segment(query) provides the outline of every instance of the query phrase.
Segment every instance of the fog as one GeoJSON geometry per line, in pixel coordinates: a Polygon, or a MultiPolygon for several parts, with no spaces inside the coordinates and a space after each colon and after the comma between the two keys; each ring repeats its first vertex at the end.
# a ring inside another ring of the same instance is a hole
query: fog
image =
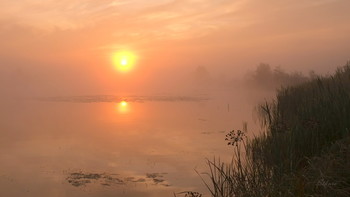
{"type": "Polygon", "coordinates": [[[268,2],[260,2],[252,0],[220,1],[172,0],[143,1],[139,0],[67,1],[17,1],[3,0],[0,4],[0,144],[0,189],[8,196],[35,196],[44,193],[50,196],[114,196],[118,194],[126,196],[156,196],[160,194],[172,196],[173,192],[193,190],[207,192],[198,175],[193,169],[206,172],[205,158],[220,157],[229,160],[232,153],[223,140],[226,133],[233,129],[242,129],[244,123],[248,123],[249,137],[260,133],[259,118],[255,112],[257,104],[273,99],[279,87],[298,84],[309,80],[317,75],[326,75],[334,72],[336,68],[345,64],[350,58],[349,0],[291,1],[272,0],[268,2]],[[125,49],[137,57],[129,72],[121,72],[113,60],[114,54],[125,49]],[[81,178],[84,182],[75,182],[81,178]]]}
{"type": "Polygon", "coordinates": [[[348,23],[350,16],[346,10],[350,3],[345,0],[305,1],[299,3],[292,1],[273,1],[268,4],[249,1],[196,2],[198,1],[156,1],[152,3],[144,3],[140,1],[124,1],[117,3],[110,1],[99,2],[88,1],[80,5],[78,1],[57,3],[39,3],[35,1],[28,1],[22,4],[10,1],[1,2],[0,28],[0,57],[1,79],[6,81],[0,85],[9,92],[26,95],[65,94],[78,94],[112,93],[116,91],[136,92],[149,90],[170,91],[170,87],[180,89],[186,85],[178,83],[190,77],[186,76],[200,66],[205,66],[214,77],[224,76],[229,80],[242,78],[248,71],[252,71],[261,62],[282,67],[289,72],[298,71],[306,73],[310,70],[323,74],[333,71],[336,67],[344,64],[349,58],[350,43],[348,36],[350,31],[348,23]],[[112,66],[110,55],[121,48],[133,51],[139,58],[133,71],[126,75],[118,73],[112,66]],[[21,12],[21,17],[17,16],[16,12],[21,12]]]}

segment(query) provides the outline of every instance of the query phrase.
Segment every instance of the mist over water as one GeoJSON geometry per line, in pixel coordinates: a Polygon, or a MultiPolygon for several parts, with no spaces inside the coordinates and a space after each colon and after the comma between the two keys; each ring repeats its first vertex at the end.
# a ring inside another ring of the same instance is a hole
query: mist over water
{"type": "MultiPolygon", "coordinates": [[[[154,76],[153,80],[140,82],[141,86],[127,83],[127,79],[119,79],[122,86],[98,94],[94,93],[95,86],[89,87],[89,81],[84,85],[72,82],[61,79],[58,84],[52,82],[35,84],[42,76],[31,78],[29,74],[20,70],[8,70],[2,73],[6,85],[2,84],[4,93],[1,99],[0,127],[1,131],[1,156],[0,186],[7,196],[36,196],[44,194],[58,196],[113,196],[117,195],[128,196],[170,196],[173,192],[196,191],[206,195],[207,191],[198,174],[207,172],[206,159],[219,158],[223,161],[230,161],[232,157],[232,150],[224,140],[226,134],[231,130],[243,129],[243,124],[248,123],[248,137],[258,135],[260,130],[256,106],[260,103],[273,99],[276,91],[280,86],[307,81],[311,76],[299,73],[289,73],[280,68],[275,68],[266,64],[259,64],[254,71],[247,72],[242,78],[236,78],[213,74],[205,66],[198,66],[186,74],[177,73],[172,76],[154,76]]],[[[45,81],[50,79],[40,79],[45,81]]]]}
{"type": "Polygon", "coordinates": [[[62,197],[89,196],[93,197],[106,196],[146,197],[173,196],[173,192],[196,191],[205,194],[209,194],[197,173],[207,172],[206,158],[220,157],[223,161],[232,159],[232,151],[225,141],[225,134],[231,130],[242,129],[244,124],[248,124],[248,136],[258,135],[260,131],[256,105],[274,98],[277,89],[283,86],[296,85],[314,78],[317,74],[326,75],[345,63],[349,59],[350,43],[350,15],[348,11],[350,0],[297,1],[283,1],[273,0],[269,3],[247,0],[226,1],[192,0],[179,1],[157,0],[153,1],[125,0],[40,2],[32,0],[26,2],[2,0],[0,7],[0,196],[12,197],[23,196],[33,197],[42,196],[62,197]],[[120,70],[119,64],[130,66],[120,70]]]}
{"type": "MultiPolygon", "coordinates": [[[[5,95],[2,99],[1,124],[1,188],[7,196],[17,196],[21,195],[32,196],[44,195],[69,196],[114,196],[118,194],[125,196],[157,196],[161,194],[168,196],[175,192],[194,190],[207,193],[196,171],[206,172],[205,158],[219,157],[223,160],[231,160],[231,151],[224,141],[225,134],[231,129],[242,129],[243,122],[247,122],[251,134],[258,131],[258,127],[253,118],[255,103],[264,97],[254,90],[235,84],[219,84],[200,71],[199,75],[187,80],[182,92],[179,87],[173,91],[169,89],[156,94],[142,90],[140,94],[135,93],[123,94],[119,93],[104,95],[77,95],[71,96],[46,94],[34,95],[5,95]]],[[[265,96],[272,94],[266,91],[265,96]]]]}

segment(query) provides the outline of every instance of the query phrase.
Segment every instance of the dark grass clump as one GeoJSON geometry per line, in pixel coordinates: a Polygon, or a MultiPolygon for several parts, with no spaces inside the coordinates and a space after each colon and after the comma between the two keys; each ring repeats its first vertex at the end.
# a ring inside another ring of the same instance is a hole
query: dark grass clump
{"type": "Polygon", "coordinates": [[[250,156],[246,154],[244,154],[247,149],[247,139],[244,132],[239,130],[234,130],[225,136],[229,146],[233,146],[234,153],[231,162],[227,164],[215,159],[213,161],[207,160],[210,171],[208,174],[212,185],[210,185],[203,180],[210,192],[212,196],[218,197],[247,196],[264,196],[268,195],[272,186],[271,181],[271,169],[270,169],[258,162],[254,162],[250,156]]]}
{"type": "Polygon", "coordinates": [[[275,102],[260,104],[259,112],[264,130],[263,134],[248,141],[242,131],[232,132],[226,138],[234,148],[234,158],[230,164],[225,164],[219,161],[208,161],[212,186],[207,185],[212,195],[221,197],[244,196],[350,196],[350,156],[349,152],[350,108],[350,62],[343,67],[338,69],[333,76],[323,77],[318,77],[308,82],[296,86],[279,89],[275,102]]]}
{"type": "Polygon", "coordinates": [[[314,157],[309,161],[309,167],[305,169],[303,173],[305,178],[305,193],[310,196],[350,196],[350,142],[350,137],[340,140],[335,143],[320,156],[314,157]]]}
{"type": "Polygon", "coordinates": [[[198,192],[190,191],[183,191],[185,192],[174,193],[174,197],[177,197],[177,195],[180,195],[184,197],[202,197],[202,194],[198,192]]]}

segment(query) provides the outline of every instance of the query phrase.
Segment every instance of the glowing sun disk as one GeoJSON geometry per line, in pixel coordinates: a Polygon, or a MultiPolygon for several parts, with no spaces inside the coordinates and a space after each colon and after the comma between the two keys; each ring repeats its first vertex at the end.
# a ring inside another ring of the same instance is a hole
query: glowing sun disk
{"type": "Polygon", "coordinates": [[[129,62],[125,59],[122,59],[121,61],[121,65],[126,66],[128,63],[129,62]]]}
{"type": "Polygon", "coordinates": [[[136,57],[135,54],[129,51],[121,51],[114,53],[112,56],[113,64],[119,71],[124,72],[130,71],[133,67],[136,61],[136,57]]]}

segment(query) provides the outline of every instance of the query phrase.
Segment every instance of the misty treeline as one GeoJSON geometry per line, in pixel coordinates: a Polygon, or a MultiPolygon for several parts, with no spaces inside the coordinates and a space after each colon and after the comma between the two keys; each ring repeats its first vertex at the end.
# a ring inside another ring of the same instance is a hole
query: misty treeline
{"type": "Polygon", "coordinates": [[[245,77],[240,81],[223,74],[219,76],[213,76],[205,66],[198,66],[193,73],[192,78],[197,86],[202,87],[231,87],[237,85],[245,85],[245,87],[253,87],[257,88],[274,90],[278,89],[282,87],[286,87],[300,84],[318,77],[315,72],[311,71],[306,75],[301,72],[296,71],[292,72],[287,72],[280,66],[273,67],[266,63],[259,63],[253,71],[247,71],[245,77]]]}
{"type": "Polygon", "coordinates": [[[257,87],[264,88],[268,88],[268,89],[272,88],[274,89],[282,87],[287,87],[300,84],[312,79],[316,78],[317,76],[314,71],[310,71],[308,75],[309,76],[307,76],[302,73],[297,71],[289,73],[282,69],[283,68],[279,66],[275,67],[272,67],[268,64],[264,63],[260,63],[256,68],[255,71],[249,72],[247,74],[245,79],[248,84],[257,87]]]}

